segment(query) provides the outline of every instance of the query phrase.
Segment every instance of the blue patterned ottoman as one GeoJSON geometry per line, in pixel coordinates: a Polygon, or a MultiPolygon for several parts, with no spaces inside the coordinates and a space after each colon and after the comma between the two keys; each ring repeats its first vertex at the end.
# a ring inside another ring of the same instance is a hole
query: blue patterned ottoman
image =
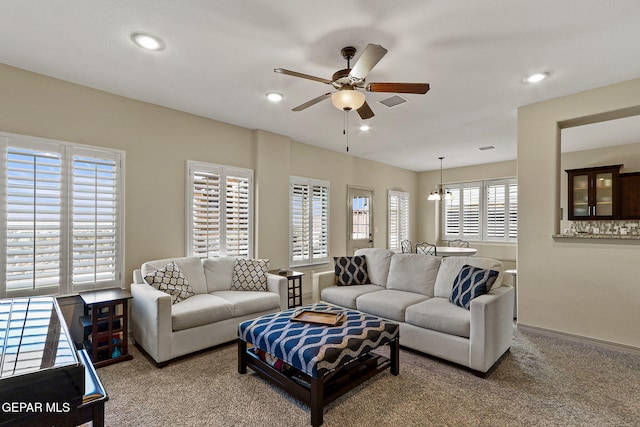
{"type": "Polygon", "coordinates": [[[399,326],[395,323],[361,312],[323,303],[318,303],[263,316],[240,323],[238,333],[238,371],[242,374],[246,373],[248,367],[309,405],[311,410],[311,424],[316,427],[322,424],[324,406],[388,367],[393,375],[399,374],[399,326]],[[344,313],[344,320],[336,326],[321,325],[290,321],[291,317],[303,310],[344,313]],[[285,363],[290,369],[276,369],[260,357],[265,353],[285,363]],[[370,352],[387,343],[391,349],[389,358],[370,352]],[[247,351],[247,344],[253,347],[247,351]]]}

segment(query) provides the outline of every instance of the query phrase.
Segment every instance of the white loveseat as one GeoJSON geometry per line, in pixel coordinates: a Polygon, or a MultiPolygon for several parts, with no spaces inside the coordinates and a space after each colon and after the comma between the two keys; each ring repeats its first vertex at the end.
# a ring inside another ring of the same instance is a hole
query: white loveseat
{"type": "Polygon", "coordinates": [[[412,254],[396,254],[385,249],[374,248],[357,250],[354,255],[364,255],[371,284],[344,286],[336,286],[336,277],[333,271],[313,274],[313,298],[344,307],[354,309],[398,322],[400,326],[400,345],[468,367],[481,373],[486,373],[511,346],[513,335],[513,319],[514,289],[502,286],[503,267],[501,262],[495,259],[476,257],[440,257],[412,254]],[[464,265],[499,271],[499,275],[490,291],[471,300],[469,311],[449,301],[455,279],[464,265]]]}
{"type": "Polygon", "coordinates": [[[133,297],[131,319],[134,340],[159,364],[163,364],[174,358],[237,339],[237,329],[240,322],[262,315],[279,311],[287,308],[287,279],[282,276],[267,274],[267,291],[244,291],[231,289],[232,280],[236,257],[213,258],[204,260],[194,257],[186,257],[145,262],[140,269],[134,271],[134,283],[130,286],[133,297]],[[173,305],[169,294],[156,289],[143,280],[148,274],[167,266],[171,262],[175,263],[186,277],[193,290],[195,295],[173,305]]]}

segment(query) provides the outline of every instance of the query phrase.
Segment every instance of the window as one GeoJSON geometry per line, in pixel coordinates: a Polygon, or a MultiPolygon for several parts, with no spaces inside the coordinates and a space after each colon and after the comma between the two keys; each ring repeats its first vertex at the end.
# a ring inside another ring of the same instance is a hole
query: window
{"type": "Polygon", "coordinates": [[[443,235],[445,240],[461,239],[483,241],[515,241],[517,237],[517,185],[515,177],[507,179],[473,182],[446,185],[446,190],[450,191],[453,197],[444,201],[443,206],[443,235]]]}
{"type": "Polygon", "coordinates": [[[188,161],[187,166],[188,177],[187,202],[188,211],[187,218],[187,255],[204,258],[226,256],[253,257],[253,170],[188,161]]]}
{"type": "Polygon", "coordinates": [[[122,224],[123,212],[122,152],[16,135],[0,134],[2,150],[2,194],[0,198],[7,214],[1,218],[4,237],[0,241],[4,281],[0,286],[0,295],[7,297],[29,296],[50,294],[59,295],[94,289],[122,286],[123,242],[122,224]]]}
{"type": "Polygon", "coordinates": [[[409,239],[409,193],[400,191],[388,190],[388,243],[389,249],[395,252],[402,252],[401,241],[409,239]]]}
{"type": "Polygon", "coordinates": [[[290,177],[290,265],[295,266],[327,263],[329,259],[329,182],[297,177],[290,177]]]}

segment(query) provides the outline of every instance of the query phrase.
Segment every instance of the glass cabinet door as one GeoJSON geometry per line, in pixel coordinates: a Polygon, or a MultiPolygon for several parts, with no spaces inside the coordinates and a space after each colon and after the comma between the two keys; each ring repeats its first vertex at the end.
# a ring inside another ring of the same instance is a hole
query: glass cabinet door
{"type": "Polygon", "coordinates": [[[595,209],[594,216],[613,216],[613,173],[598,173],[595,177],[595,209]]]}
{"type": "Polygon", "coordinates": [[[586,173],[585,175],[577,175],[573,177],[573,217],[587,217],[590,215],[589,208],[589,187],[588,185],[589,177],[586,173]]]}

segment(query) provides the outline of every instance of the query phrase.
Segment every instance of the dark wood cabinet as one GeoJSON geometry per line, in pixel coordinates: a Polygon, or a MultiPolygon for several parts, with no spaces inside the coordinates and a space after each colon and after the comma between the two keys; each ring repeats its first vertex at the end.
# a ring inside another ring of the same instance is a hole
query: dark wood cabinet
{"type": "Polygon", "coordinates": [[[620,219],[640,219],[640,172],[636,172],[634,173],[630,173],[620,174],[620,198],[621,203],[620,219]]]}
{"type": "Polygon", "coordinates": [[[566,170],[568,174],[568,220],[592,220],[615,219],[620,218],[620,198],[619,194],[620,186],[619,182],[621,165],[606,166],[566,170]]]}

